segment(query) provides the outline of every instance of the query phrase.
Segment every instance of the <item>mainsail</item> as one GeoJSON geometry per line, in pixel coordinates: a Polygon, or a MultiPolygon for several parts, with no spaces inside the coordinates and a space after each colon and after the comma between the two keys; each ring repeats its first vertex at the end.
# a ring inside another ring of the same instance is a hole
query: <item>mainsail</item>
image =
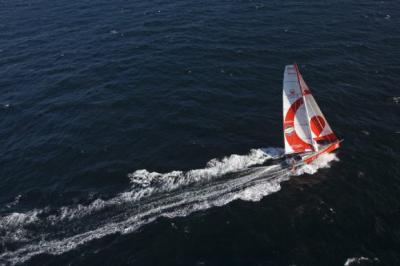
{"type": "Polygon", "coordinates": [[[296,65],[289,65],[285,67],[283,86],[283,124],[284,132],[285,154],[302,153],[312,151],[318,151],[320,146],[337,140],[336,137],[313,97],[309,88],[302,77],[296,65]]]}
{"type": "Polygon", "coordinates": [[[285,154],[300,153],[314,150],[312,143],[312,137],[308,122],[306,110],[304,103],[303,96],[298,78],[296,66],[292,65],[285,66],[283,85],[283,126],[285,146],[285,154]]]}

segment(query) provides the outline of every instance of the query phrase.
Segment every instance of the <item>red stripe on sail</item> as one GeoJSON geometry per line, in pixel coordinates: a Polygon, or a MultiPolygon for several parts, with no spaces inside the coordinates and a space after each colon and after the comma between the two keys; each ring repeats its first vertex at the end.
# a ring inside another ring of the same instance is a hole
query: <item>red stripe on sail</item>
{"type": "Polygon", "coordinates": [[[295,130],[295,126],[294,122],[295,118],[295,115],[297,111],[303,104],[303,98],[300,98],[294,102],[290,107],[285,117],[284,122],[284,134],[286,139],[288,143],[294,151],[296,153],[305,152],[303,151],[309,150],[313,150],[313,146],[310,144],[302,140],[297,134],[295,130]]]}
{"type": "Polygon", "coordinates": [[[319,137],[325,127],[326,124],[324,119],[322,116],[316,115],[317,116],[313,116],[310,120],[310,127],[315,136],[319,137]]]}
{"type": "Polygon", "coordinates": [[[329,134],[324,136],[316,137],[313,139],[316,141],[326,141],[333,142],[337,140],[337,138],[335,134],[333,133],[329,134]]]}

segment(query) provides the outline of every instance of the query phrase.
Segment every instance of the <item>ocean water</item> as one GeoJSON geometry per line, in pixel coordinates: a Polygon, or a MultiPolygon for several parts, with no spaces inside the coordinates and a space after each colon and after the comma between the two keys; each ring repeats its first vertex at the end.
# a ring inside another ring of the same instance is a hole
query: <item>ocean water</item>
{"type": "Polygon", "coordinates": [[[380,265],[400,265],[400,2],[367,0],[253,1],[236,0],[228,1],[129,1],[1,0],[0,9],[0,264],[55,265],[380,265]],[[281,90],[284,66],[296,62],[335,132],[344,141],[341,149],[294,173],[276,163],[283,155],[281,90]]]}

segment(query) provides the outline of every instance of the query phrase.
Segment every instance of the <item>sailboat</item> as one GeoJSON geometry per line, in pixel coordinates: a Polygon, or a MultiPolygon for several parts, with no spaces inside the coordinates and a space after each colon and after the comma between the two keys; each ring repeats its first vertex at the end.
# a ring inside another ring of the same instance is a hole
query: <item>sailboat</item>
{"type": "Polygon", "coordinates": [[[330,153],[339,148],[341,142],[332,130],[325,117],[322,113],[312,94],[310,89],[305,82],[296,64],[285,66],[283,85],[283,126],[285,153],[286,157],[293,160],[295,158],[295,164],[309,164],[315,160],[323,154],[330,153]]]}

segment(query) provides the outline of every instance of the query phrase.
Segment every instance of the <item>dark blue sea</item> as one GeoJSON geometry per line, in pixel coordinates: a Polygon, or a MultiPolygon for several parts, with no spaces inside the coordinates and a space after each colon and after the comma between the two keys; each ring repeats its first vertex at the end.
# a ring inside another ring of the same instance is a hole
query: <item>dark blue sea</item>
{"type": "Polygon", "coordinates": [[[0,265],[230,265],[322,265],[400,265],[400,2],[396,0],[332,0],[286,1],[264,0],[183,1],[65,0],[0,0],[0,265]],[[283,146],[282,123],[282,83],[284,66],[297,61],[300,70],[335,133],[344,141],[337,152],[326,156],[317,163],[294,173],[280,164],[283,146]]]}

